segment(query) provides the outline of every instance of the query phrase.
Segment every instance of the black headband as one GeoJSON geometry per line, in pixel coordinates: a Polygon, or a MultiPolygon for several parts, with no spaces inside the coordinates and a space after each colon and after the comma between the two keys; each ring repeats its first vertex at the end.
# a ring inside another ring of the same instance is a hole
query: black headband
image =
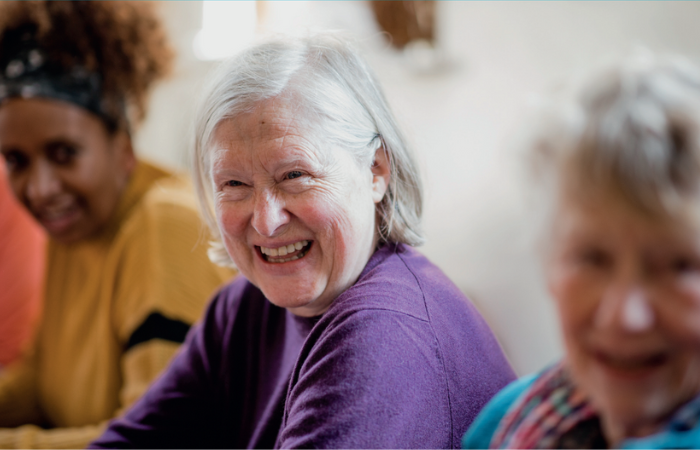
{"type": "Polygon", "coordinates": [[[81,66],[75,66],[68,70],[56,63],[50,61],[36,39],[35,27],[26,26],[17,30],[8,31],[3,37],[2,50],[0,57],[0,104],[11,98],[31,98],[42,97],[69,102],[88,110],[101,118],[110,129],[116,129],[119,122],[116,111],[123,111],[123,105],[108,105],[103,97],[102,88],[102,78],[99,73],[90,71],[81,66]]]}

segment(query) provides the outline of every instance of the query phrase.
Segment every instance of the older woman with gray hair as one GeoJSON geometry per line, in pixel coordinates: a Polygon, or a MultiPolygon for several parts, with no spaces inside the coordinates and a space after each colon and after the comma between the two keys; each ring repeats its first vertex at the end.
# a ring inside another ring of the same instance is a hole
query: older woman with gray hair
{"type": "Polygon", "coordinates": [[[233,263],[243,275],[217,293],[200,327],[191,333],[183,350],[167,372],[129,413],[113,422],[94,447],[302,448],[450,448],[459,446],[461,436],[486,401],[514,377],[492,333],[472,305],[439,269],[411,247],[420,244],[421,188],[416,164],[369,68],[346,43],[328,34],[308,38],[276,40],[253,47],[223,66],[205,94],[195,125],[194,168],[203,210],[217,239],[210,254],[218,263],[233,263]]]}
{"type": "Polygon", "coordinates": [[[567,117],[539,139],[534,152],[553,195],[546,263],[547,282],[557,308],[566,352],[564,359],[536,375],[519,379],[498,394],[479,416],[463,441],[466,448],[700,448],[700,71],[685,60],[661,58],[648,54],[633,56],[591,80],[559,117],[567,117]]]}

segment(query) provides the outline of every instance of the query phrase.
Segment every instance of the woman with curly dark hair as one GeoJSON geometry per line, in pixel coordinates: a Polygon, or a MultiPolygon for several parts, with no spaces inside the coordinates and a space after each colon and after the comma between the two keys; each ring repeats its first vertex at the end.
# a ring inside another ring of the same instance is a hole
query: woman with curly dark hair
{"type": "Polygon", "coordinates": [[[43,316],[32,351],[20,362],[8,367],[0,378],[0,428],[0,447],[82,447],[99,434],[107,421],[134,402],[167,364],[201,311],[213,289],[232,274],[209,263],[200,234],[201,226],[189,180],[137,159],[132,148],[131,129],[144,117],[148,88],[169,71],[173,54],[150,4],[134,2],[46,2],[0,2],[0,151],[7,162],[9,182],[15,195],[49,235],[47,274],[43,316]]]}

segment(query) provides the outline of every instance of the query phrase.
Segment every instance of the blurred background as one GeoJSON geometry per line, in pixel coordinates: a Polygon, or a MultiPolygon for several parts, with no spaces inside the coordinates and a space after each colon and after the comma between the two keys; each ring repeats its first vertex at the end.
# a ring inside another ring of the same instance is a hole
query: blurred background
{"type": "Polygon", "coordinates": [[[700,55],[700,2],[414,2],[273,1],[201,2],[176,1],[159,3],[160,12],[179,55],[173,76],[155,89],[146,123],[136,132],[137,151],[143,156],[172,168],[186,169],[189,134],[195,100],[208,73],[221,59],[272,33],[300,34],[323,29],[343,30],[355,38],[382,83],[390,104],[418,155],[426,190],[424,217],[427,244],[420,250],[442,269],[472,299],[492,327],[518,374],[536,371],[561,355],[561,345],[554,313],[542,276],[536,240],[540,239],[530,184],[524,175],[522,150],[519,138],[540,96],[599,63],[630,52],[641,46],[655,51],[685,54],[698,62],[700,55]]]}

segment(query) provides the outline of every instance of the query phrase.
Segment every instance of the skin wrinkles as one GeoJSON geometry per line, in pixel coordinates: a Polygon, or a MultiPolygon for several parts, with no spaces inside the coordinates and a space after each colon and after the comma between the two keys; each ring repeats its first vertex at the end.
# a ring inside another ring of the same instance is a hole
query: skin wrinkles
{"type": "Polygon", "coordinates": [[[605,434],[613,449],[628,437],[640,437],[655,433],[681,405],[700,394],[700,326],[700,244],[697,227],[669,218],[649,218],[612,196],[599,193],[584,199],[570,195],[561,200],[555,215],[551,250],[547,267],[548,284],[557,307],[569,365],[576,383],[587,393],[600,413],[605,434]],[[635,322],[629,315],[641,309],[648,320],[635,322]]]}
{"type": "Polygon", "coordinates": [[[10,184],[15,195],[44,228],[53,239],[63,243],[71,243],[93,236],[105,226],[115,212],[118,202],[136,162],[128,135],[121,131],[111,136],[99,118],[87,111],[70,103],[45,99],[13,99],[0,106],[0,149],[8,164],[10,184]]]}
{"type": "Polygon", "coordinates": [[[251,113],[224,121],[216,128],[213,140],[214,154],[210,164],[215,191],[215,210],[224,243],[235,264],[252,283],[259,287],[271,302],[302,316],[311,316],[323,313],[335,297],[354,283],[376,247],[375,224],[375,205],[384,195],[389,177],[388,166],[380,162],[376,168],[360,168],[350,153],[342,149],[315,147],[307,136],[313,135],[313,129],[293,113],[300,109],[287,99],[275,98],[262,103],[251,113]],[[312,242],[308,253],[296,261],[277,264],[269,263],[259,252],[259,247],[275,248],[305,240],[312,242]]]}

